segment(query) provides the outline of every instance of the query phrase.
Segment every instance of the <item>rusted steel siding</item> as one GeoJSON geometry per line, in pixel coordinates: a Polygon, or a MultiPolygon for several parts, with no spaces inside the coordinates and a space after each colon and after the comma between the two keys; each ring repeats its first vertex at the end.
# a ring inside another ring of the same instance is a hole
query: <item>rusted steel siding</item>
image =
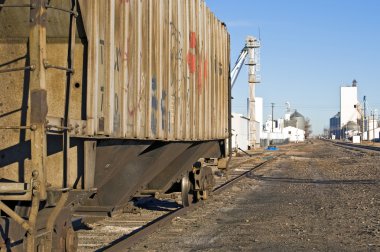
{"type": "Polygon", "coordinates": [[[175,140],[194,140],[223,139],[227,137],[228,105],[229,47],[228,33],[225,27],[208,8],[202,0],[131,0],[87,1],[81,0],[80,4],[89,45],[87,108],[87,134],[124,138],[175,140]]]}

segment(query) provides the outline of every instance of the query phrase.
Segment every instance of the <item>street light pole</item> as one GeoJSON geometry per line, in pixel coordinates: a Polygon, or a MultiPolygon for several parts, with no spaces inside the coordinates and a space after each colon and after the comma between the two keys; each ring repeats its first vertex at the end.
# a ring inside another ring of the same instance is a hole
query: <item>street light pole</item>
{"type": "Polygon", "coordinates": [[[274,103],[271,103],[272,109],[272,120],[271,125],[272,123],[271,127],[272,125],[271,130],[272,134],[274,131],[273,122],[274,124],[274,103]]]}
{"type": "Polygon", "coordinates": [[[378,126],[378,115],[377,117],[378,113],[378,110],[376,109],[374,109],[373,118],[373,140],[375,143],[375,132],[376,134],[375,128],[375,124],[377,128],[378,126]],[[375,114],[377,116],[376,125],[375,122],[375,114]]]}
{"type": "Polygon", "coordinates": [[[375,126],[374,128],[375,124],[374,119],[375,115],[374,117],[375,114],[373,110],[372,114],[373,126],[373,133],[372,140],[374,143],[375,131],[375,126]]]}
{"type": "Polygon", "coordinates": [[[369,128],[367,114],[367,107],[366,96],[363,97],[364,105],[364,113],[363,126],[364,124],[363,131],[363,140],[364,138],[364,132],[368,133],[367,134],[367,142],[369,139],[369,128]]]}

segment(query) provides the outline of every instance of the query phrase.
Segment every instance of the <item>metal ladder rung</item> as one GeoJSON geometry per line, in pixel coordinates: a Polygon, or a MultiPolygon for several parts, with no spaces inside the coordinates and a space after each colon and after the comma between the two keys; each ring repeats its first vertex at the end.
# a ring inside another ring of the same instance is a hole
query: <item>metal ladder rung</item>
{"type": "Polygon", "coordinates": [[[31,191],[30,186],[30,184],[26,183],[18,183],[12,182],[14,183],[8,182],[0,182],[0,194],[15,194],[26,193],[31,191]]]}
{"type": "Polygon", "coordinates": [[[0,4],[0,8],[10,8],[21,7],[34,8],[36,7],[35,4],[12,4],[8,5],[4,4],[0,4]]]}
{"type": "Polygon", "coordinates": [[[60,70],[63,70],[70,73],[74,73],[74,69],[61,66],[54,65],[50,64],[47,60],[44,60],[44,67],[47,69],[52,68],[60,70]]]}
{"type": "Polygon", "coordinates": [[[29,70],[33,71],[35,68],[35,66],[33,65],[29,66],[23,67],[14,68],[2,69],[0,69],[0,73],[5,73],[19,71],[29,70]]]}

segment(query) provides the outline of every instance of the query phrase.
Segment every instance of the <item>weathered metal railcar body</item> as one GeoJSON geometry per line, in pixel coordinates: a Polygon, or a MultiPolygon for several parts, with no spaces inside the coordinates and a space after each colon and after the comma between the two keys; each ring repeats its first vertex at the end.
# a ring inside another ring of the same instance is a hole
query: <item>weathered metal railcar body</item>
{"type": "MultiPolygon", "coordinates": [[[[225,155],[225,141],[229,134],[229,36],[225,27],[207,7],[202,0],[38,0],[0,0],[0,190],[1,210],[13,218],[2,220],[1,225],[4,230],[24,222],[17,217],[26,217],[23,228],[28,232],[28,244],[34,248],[38,242],[37,236],[40,217],[45,214],[49,224],[43,228],[48,233],[70,212],[111,211],[127,202],[141,190],[164,192],[187,172],[199,158],[218,157],[225,155]]],[[[13,247],[24,236],[13,230],[3,236],[4,246],[13,247]]],[[[69,230],[61,230],[68,244],[72,243],[69,230]]]]}

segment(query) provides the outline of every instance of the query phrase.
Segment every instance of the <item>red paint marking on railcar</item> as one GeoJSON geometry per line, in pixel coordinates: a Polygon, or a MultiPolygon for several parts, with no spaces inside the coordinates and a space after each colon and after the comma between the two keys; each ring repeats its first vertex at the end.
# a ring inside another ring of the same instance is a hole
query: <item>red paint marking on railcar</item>
{"type": "Polygon", "coordinates": [[[208,76],[208,62],[207,58],[204,62],[204,80],[207,80],[208,76]]]}
{"type": "Polygon", "coordinates": [[[190,48],[195,49],[196,47],[196,33],[194,32],[190,32],[190,48]]]}
{"type": "Polygon", "coordinates": [[[190,74],[194,74],[196,70],[196,57],[192,52],[188,52],[187,57],[187,61],[189,68],[189,70],[190,74]]]}
{"type": "Polygon", "coordinates": [[[201,95],[202,93],[202,59],[200,58],[198,66],[198,78],[197,82],[198,88],[198,94],[201,95]]]}
{"type": "Polygon", "coordinates": [[[203,58],[201,55],[198,59],[197,56],[197,49],[196,51],[197,45],[197,36],[195,32],[190,32],[189,37],[189,46],[190,48],[187,54],[187,62],[190,74],[194,74],[197,73],[196,78],[197,86],[199,95],[202,94],[202,88],[205,83],[206,85],[206,81],[208,77],[208,60],[203,58]]]}
{"type": "Polygon", "coordinates": [[[195,32],[190,32],[189,37],[189,46],[190,48],[187,54],[187,61],[189,69],[190,74],[194,74],[196,72],[197,68],[196,62],[197,64],[196,55],[196,34],[195,32]]]}

